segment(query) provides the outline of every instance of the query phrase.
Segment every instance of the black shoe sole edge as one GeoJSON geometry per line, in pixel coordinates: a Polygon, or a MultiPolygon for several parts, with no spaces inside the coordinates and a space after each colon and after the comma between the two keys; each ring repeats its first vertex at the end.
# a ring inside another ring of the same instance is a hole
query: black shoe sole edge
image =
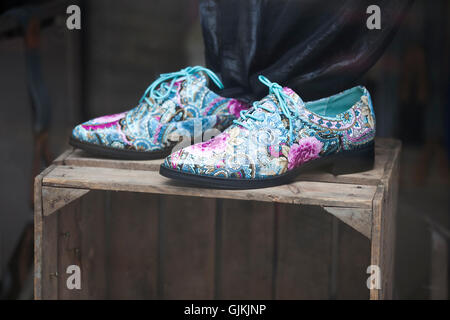
{"type": "Polygon", "coordinates": [[[161,159],[166,157],[171,154],[172,147],[161,150],[150,152],[131,150],[122,149],[103,146],[81,141],[70,136],[69,143],[73,147],[81,149],[91,155],[121,160],[150,160],[161,159]]]}
{"type": "Polygon", "coordinates": [[[230,178],[203,176],[171,169],[161,165],[159,173],[165,177],[207,188],[240,190],[247,189],[252,189],[272,187],[289,183],[302,173],[318,168],[324,168],[335,175],[347,174],[367,171],[373,169],[374,165],[374,145],[372,142],[369,146],[355,151],[346,151],[323,158],[311,161],[297,168],[275,177],[259,179],[246,179],[230,178]]]}

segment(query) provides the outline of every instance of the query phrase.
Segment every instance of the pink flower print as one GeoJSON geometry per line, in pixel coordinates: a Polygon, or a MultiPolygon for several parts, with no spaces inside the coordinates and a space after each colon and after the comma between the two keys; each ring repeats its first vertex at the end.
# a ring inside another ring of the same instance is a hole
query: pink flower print
{"type": "Polygon", "coordinates": [[[290,96],[295,94],[295,92],[291,89],[287,87],[283,87],[283,92],[288,95],[290,95],[290,96]]]}
{"type": "Polygon", "coordinates": [[[244,110],[248,109],[248,106],[245,104],[235,99],[231,99],[228,104],[228,108],[229,112],[235,116],[236,118],[240,118],[240,113],[243,109],[244,110]]]}
{"type": "Polygon", "coordinates": [[[124,112],[122,113],[108,115],[96,118],[93,120],[92,121],[94,124],[109,123],[115,122],[125,117],[126,116],[126,112],[124,112]]]}
{"type": "Polygon", "coordinates": [[[171,154],[170,159],[170,163],[175,170],[177,166],[179,161],[180,161],[182,150],[179,150],[171,154]]]}
{"type": "Polygon", "coordinates": [[[293,144],[290,149],[288,156],[288,169],[290,170],[299,166],[309,161],[319,158],[319,154],[323,147],[323,143],[318,140],[317,138],[313,137],[307,137],[300,140],[298,144],[293,144]]]}
{"type": "Polygon", "coordinates": [[[269,146],[269,151],[271,156],[275,158],[279,158],[280,154],[280,146],[276,145],[272,145],[274,146],[269,146]]]}
{"type": "Polygon", "coordinates": [[[205,142],[196,144],[192,146],[192,149],[198,151],[208,151],[212,150],[216,151],[225,150],[226,146],[226,143],[229,137],[229,133],[224,132],[223,133],[205,142]]]}

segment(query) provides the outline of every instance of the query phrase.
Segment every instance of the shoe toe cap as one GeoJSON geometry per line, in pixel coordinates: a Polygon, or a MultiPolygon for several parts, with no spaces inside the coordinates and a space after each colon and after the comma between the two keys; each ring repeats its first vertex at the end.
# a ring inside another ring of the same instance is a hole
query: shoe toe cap
{"type": "Polygon", "coordinates": [[[101,145],[109,144],[114,143],[115,140],[121,140],[119,121],[126,115],[123,112],[122,114],[118,114],[101,117],[90,120],[84,123],[78,125],[73,129],[72,134],[72,139],[75,139],[79,141],[101,145]]]}
{"type": "Polygon", "coordinates": [[[162,164],[164,167],[174,170],[183,171],[182,168],[183,168],[183,164],[180,160],[180,158],[181,150],[174,152],[165,158],[162,164]]]}
{"type": "Polygon", "coordinates": [[[94,135],[93,135],[91,131],[86,128],[85,124],[80,124],[75,127],[72,132],[72,139],[78,140],[78,141],[94,143],[96,142],[94,141],[99,139],[92,139],[96,136],[94,135]]]}

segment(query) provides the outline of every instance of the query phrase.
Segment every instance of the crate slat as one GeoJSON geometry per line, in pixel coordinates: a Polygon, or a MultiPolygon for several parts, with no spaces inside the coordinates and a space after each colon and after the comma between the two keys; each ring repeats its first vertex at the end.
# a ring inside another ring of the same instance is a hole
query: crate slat
{"type": "Polygon", "coordinates": [[[228,200],[219,200],[220,210],[216,224],[218,242],[216,246],[217,264],[217,289],[216,299],[247,299],[251,297],[255,299],[271,299],[273,294],[273,273],[275,233],[274,227],[275,211],[275,204],[250,201],[228,200]]]}
{"type": "Polygon", "coordinates": [[[210,189],[195,187],[190,187],[161,176],[158,172],[104,168],[64,166],[58,166],[43,179],[44,186],[79,188],[86,189],[124,191],[153,193],[173,195],[249,200],[298,204],[308,204],[354,208],[372,208],[372,200],[376,190],[376,186],[299,181],[286,185],[268,188],[241,191],[210,189]]]}
{"type": "Polygon", "coordinates": [[[107,219],[106,223],[107,229],[107,259],[109,268],[107,269],[108,285],[108,298],[113,299],[158,299],[158,246],[159,200],[157,196],[140,193],[116,192],[109,192],[110,206],[107,211],[107,219]]]}
{"type": "Polygon", "coordinates": [[[161,196],[160,231],[160,253],[159,257],[160,279],[159,295],[161,299],[214,299],[215,245],[215,221],[216,203],[215,199],[208,199],[185,197],[161,196]]]}
{"type": "Polygon", "coordinates": [[[301,206],[280,204],[277,213],[278,220],[277,225],[278,240],[277,245],[275,292],[275,299],[330,299],[331,269],[332,230],[331,225],[333,216],[326,214],[319,206],[301,206]]]}

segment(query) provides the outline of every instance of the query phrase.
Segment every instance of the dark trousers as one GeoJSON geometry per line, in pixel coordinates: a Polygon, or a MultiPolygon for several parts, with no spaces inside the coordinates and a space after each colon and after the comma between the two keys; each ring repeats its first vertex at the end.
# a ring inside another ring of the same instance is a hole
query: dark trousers
{"type": "Polygon", "coordinates": [[[220,74],[226,88],[221,94],[247,101],[258,99],[266,94],[266,88],[257,81],[258,74],[263,74],[271,80],[293,89],[307,100],[315,99],[333,94],[357,84],[360,78],[379,58],[392,39],[404,14],[411,3],[409,0],[216,0],[200,0],[200,12],[206,52],[206,63],[208,67],[220,74]],[[366,23],[369,16],[367,9],[370,5],[378,5],[381,10],[381,30],[368,30],[366,23]]]}

